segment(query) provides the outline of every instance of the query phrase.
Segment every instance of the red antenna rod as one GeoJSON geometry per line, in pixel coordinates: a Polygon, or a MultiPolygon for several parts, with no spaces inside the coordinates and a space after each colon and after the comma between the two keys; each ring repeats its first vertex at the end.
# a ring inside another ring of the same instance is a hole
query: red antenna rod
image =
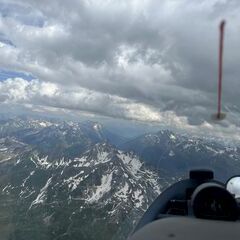
{"type": "Polygon", "coordinates": [[[217,119],[223,119],[225,116],[225,114],[221,113],[221,109],[222,91],[222,71],[223,59],[223,55],[224,37],[224,32],[225,22],[223,19],[220,24],[220,34],[219,51],[219,69],[218,76],[218,106],[217,115],[217,119]]]}

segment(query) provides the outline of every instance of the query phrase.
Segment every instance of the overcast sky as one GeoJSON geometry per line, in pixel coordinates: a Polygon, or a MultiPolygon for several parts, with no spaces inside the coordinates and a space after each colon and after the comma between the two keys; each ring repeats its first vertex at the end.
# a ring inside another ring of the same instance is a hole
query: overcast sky
{"type": "Polygon", "coordinates": [[[132,119],[169,125],[190,130],[220,131],[225,134],[237,136],[239,130],[240,88],[240,2],[236,0],[220,1],[212,0],[201,0],[197,1],[185,0],[82,0],[61,1],[57,0],[26,0],[22,1],[0,0],[0,100],[1,104],[21,104],[35,109],[39,106],[52,107],[70,110],[78,110],[100,115],[126,119],[132,119]],[[227,20],[226,28],[224,62],[223,107],[228,117],[219,125],[211,122],[211,116],[216,110],[217,89],[218,25],[223,18],[227,20]]]}

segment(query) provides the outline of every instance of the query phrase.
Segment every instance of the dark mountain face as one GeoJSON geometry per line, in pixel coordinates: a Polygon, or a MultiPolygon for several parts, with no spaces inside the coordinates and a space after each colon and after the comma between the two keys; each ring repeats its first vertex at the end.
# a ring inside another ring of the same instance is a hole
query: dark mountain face
{"type": "Polygon", "coordinates": [[[193,168],[210,168],[214,170],[218,178],[226,180],[226,179],[234,174],[240,174],[240,157],[240,149],[236,147],[223,146],[219,143],[202,139],[178,135],[170,131],[160,131],[154,134],[147,134],[139,137],[122,145],[121,148],[127,151],[133,151],[150,166],[156,169],[166,170],[169,175],[176,176],[186,173],[189,170],[193,168]]]}
{"type": "Polygon", "coordinates": [[[70,122],[58,123],[40,120],[24,119],[16,119],[0,122],[0,189],[1,193],[0,206],[0,217],[1,239],[21,240],[36,239],[57,239],[62,240],[83,239],[125,239],[144,211],[165,187],[185,175],[190,168],[204,167],[213,168],[219,178],[224,178],[240,172],[239,161],[239,149],[235,147],[227,147],[211,141],[178,135],[168,131],[161,131],[154,134],[148,134],[124,143],[124,139],[110,132],[100,124],[95,122],[75,123],[70,122]]]}
{"type": "Polygon", "coordinates": [[[113,145],[118,146],[126,142],[127,140],[126,138],[114,133],[110,131],[101,124],[100,124],[96,122],[88,121],[81,123],[81,126],[87,134],[88,136],[92,136],[93,140],[94,138],[96,142],[100,142],[103,141],[111,143],[113,145]]]}

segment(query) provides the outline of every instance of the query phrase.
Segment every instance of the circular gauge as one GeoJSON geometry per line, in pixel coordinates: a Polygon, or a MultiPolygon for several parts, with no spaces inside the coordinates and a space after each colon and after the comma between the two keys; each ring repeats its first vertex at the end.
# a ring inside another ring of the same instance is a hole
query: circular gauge
{"type": "Polygon", "coordinates": [[[197,187],[192,196],[192,205],[193,211],[195,216],[199,218],[209,219],[222,220],[236,220],[238,217],[238,210],[236,201],[232,195],[222,186],[218,184],[214,183],[205,183],[197,187]]]}

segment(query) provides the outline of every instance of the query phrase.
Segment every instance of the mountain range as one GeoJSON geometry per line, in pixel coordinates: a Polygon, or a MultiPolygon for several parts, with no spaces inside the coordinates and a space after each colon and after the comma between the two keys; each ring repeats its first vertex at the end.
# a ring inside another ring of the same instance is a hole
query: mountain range
{"type": "Polygon", "coordinates": [[[161,192],[172,183],[186,176],[188,170],[192,168],[213,168],[218,178],[225,179],[236,173],[240,173],[239,154],[239,148],[234,146],[226,146],[213,141],[178,134],[168,130],[162,130],[155,133],[148,133],[132,139],[127,139],[112,132],[100,123],[87,121],[82,123],[49,121],[41,119],[15,118],[0,121],[0,189],[1,193],[0,206],[0,226],[3,239],[59,239],[63,240],[82,239],[126,239],[146,209],[161,192]]]}

